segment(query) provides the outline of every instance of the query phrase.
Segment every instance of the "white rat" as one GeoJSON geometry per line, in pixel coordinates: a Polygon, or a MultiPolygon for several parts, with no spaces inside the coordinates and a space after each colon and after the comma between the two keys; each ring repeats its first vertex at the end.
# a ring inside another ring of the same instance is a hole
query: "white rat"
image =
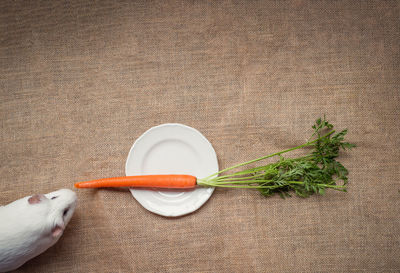
{"type": "Polygon", "coordinates": [[[75,209],[77,196],[73,191],[66,189],[63,189],[46,194],[37,194],[22,198],[4,206],[0,206],[0,272],[6,272],[16,269],[32,258],[42,253],[58,241],[71,218],[75,209]]]}

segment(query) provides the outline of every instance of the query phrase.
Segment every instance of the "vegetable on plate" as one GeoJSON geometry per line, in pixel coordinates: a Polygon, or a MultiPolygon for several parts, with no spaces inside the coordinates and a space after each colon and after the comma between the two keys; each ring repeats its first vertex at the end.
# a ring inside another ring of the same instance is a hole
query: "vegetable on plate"
{"type": "Polygon", "coordinates": [[[346,191],[346,185],[348,181],[348,171],[337,159],[341,149],[346,150],[356,146],[343,140],[348,130],[343,130],[337,133],[333,128],[334,126],[324,118],[319,118],[312,127],[314,131],[309,141],[301,145],[232,166],[203,178],[197,178],[191,175],[175,174],[129,176],[103,179],[81,182],[74,184],[78,188],[123,187],[167,188],[182,189],[191,189],[199,186],[208,187],[244,188],[257,189],[262,195],[267,196],[278,194],[283,198],[289,196],[291,191],[301,197],[307,197],[315,193],[323,195],[326,189],[332,189],[340,191],[346,191]],[[282,155],[297,149],[312,148],[307,154],[297,157],[286,157],[282,155]],[[248,165],[273,157],[280,158],[275,162],[253,167],[248,165]],[[243,169],[244,165],[248,167],[243,169]]]}

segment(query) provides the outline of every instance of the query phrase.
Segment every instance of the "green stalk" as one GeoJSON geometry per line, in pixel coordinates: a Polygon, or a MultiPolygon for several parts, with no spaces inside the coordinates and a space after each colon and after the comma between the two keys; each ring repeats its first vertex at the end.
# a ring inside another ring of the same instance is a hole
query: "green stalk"
{"type": "Polygon", "coordinates": [[[253,179],[253,178],[265,176],[265,173],[261,173],[261,174],[251,176],[247,176],[234,178],[224,178],[218,177],[218,181],[231,181],[244,180],[253,179]]]}
{"type": "MultiPolygon", "coordinates": [[[[229,185],[218,183],[214,183],[210,182],[200,181],[199,184],[201,186],[213,186],[235,188],[252,188],[259,189],[266,188],[270,188],[272,189],[281,187],[286,185],[276,185],[272,186],[262,185],[243,185],[245,186],[238,185],[240,186],[233,185],[229,185]]],[[[320,184],[316,184],[316,186],[321,186],[334,189],[345,189],[346,187],[347,186],[336,185],[320,184]]],[[[304,185],[305,183],[301,181],[286,181],[287,184],[293,184],[304,185]]],[[[270,182],[273,180],[264,180],[270,182]]]]}
{"type": "Polygon", "coordinates": [[[276,194],[282,195],[280,197],[290,196],[287,192],[294,191],[299,197],[307,197],[315,193],[323,195],[328,188],[340,191],[346,191],[346,187],[348,170],[342,164],[336,160],[340,148],[352,148],[356,145],[344,141],[344,136],[348,133],[346,129],[336,134],[332,124],[324,119],[319,118],[312,127],[314,130],[312,137],[315,140],[309,140],[304,144],[242,163],[224,169],[201,179],[196,180],[199,186],[214,187],[256,189],[263,195],[267,197],[276,194]],[[304,156],[293,158],[283,158],[282,154],[302,148],[312,145],[313,149],[304,156]],[[237,168],[269,158],[279,155],[280,159],[273,163],[265,164],[260,164],[262,166],[242,168],[242,170],[237,170],[237,168]],[[321,131],[328,128],[330,131],[322,136],[321,131]],[[339,180],[343,181],[343,185],[336,185],[339,180]],[[225,173],[234,169],[231,173],[225,173]]]}
{"type": "MultiPolygon", "coordinates": [[[[246,165],[265,159],[285,153],[299,149],[309,146],[313,145],[316,142],[321,139],[329,136],[335,132],[335,130],[331,131],[325,135],[314,140],[295,147],[291,148],[278,152],[267,155],[259,158],[242,163],[227,168],[210,175],[200,180],[207,180],[214,176],[216,176],[224,172],[246,165]]],[[[259,168],[261,167],[256,167],[259,168]]],[[[239,174],[234,174],[237,175],[239,174]]]]}
{"type": "MultiPolygon", "coordinates": [[[[217,186],[227,184],[252,184],[261,183],[265,184],[266,183],[270,183],[274,181],[272,180],[242,180],[236,181],[238,180],[232,181],[218,181],[220,180],[212,181],[211,179],[210,183],[212,183],[217,186]]],[[[208,183],[201,180],[197,184],[208,183]]]]}

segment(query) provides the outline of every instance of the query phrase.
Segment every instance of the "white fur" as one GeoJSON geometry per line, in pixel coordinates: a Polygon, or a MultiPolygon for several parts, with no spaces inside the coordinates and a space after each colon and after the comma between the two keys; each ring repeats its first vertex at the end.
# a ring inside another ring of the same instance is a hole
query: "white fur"
{"type": "Polygon", "coordinates": [[[6,272],[16,269],[32,258],[40,254],[56,243],[61,236],[65,227],[70,220],[74,212],[76,204],[76,195],[73,191],[66,189],[62,189],[43,195],[35,195],[35,197],[41,197],[35,202],[28,196],[15,201],[5,206],[0,206],[0,272],[6,272]],[[68,209],[68,212],[64,212],[68,209]]]}

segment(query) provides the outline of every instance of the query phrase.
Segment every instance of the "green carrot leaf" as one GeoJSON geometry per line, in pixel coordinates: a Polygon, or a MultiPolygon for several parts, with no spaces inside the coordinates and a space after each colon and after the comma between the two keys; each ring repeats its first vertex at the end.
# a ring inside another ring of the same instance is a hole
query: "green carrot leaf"
{"type": "Polygon", "coordinates": [[[325,195],[327,189],[332,189],[347,192],[346,185],[348,181],[348,171],[337,159],[341,150],[352,149],[357,145],[343,141],[349,130],[345,129],[337,133],[333,130],[334,126],[326,120],[325,115],[324,118],[318,118],[312,126],[313,132],[309,141],[301,145],[239,164],[225,169],[202,179],[199,179],[197,183],[204,186],[242,188],[255,188],[263,195],[267,197],[277,194],[283,198],[290,197],[290,192],[294,192],[298,196],[304,198],[314,194],[325,195]],[[305,155],[293,158],[283,157],[282,154],[306,147],[311,147],[312,151],[305,155]],[[279,157],[276,162],[251,168],[234,171],[234,170],[253,163],[273,157],[279,157]],[[233,173],[223,174],[232,171],[233,173]],[[336,184],[341,180],[341,184],[336,184]]]}

